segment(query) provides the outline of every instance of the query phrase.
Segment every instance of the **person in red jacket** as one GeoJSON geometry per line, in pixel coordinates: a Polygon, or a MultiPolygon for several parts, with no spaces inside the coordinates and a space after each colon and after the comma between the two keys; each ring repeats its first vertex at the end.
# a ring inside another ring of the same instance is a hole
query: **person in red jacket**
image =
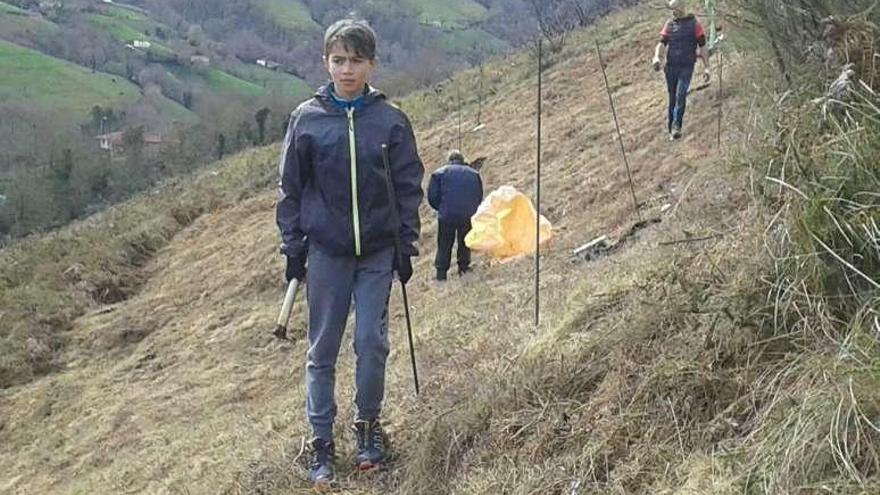
{"type": "Polygon", "coordinates": [[[703,59],[703,80],[708,83],[710,79],[710,66],[708,50],[706,48],[706,33],[700,21],[692,14],[688,14],[686,0],[670,0],[668,5],[672,12],[672,18],[667,20],[660,33],[660,42],[656,45],[653,61],[653,69],[658,72],[661,68],[661,55],[665,48],[666,54],[665,72],[669,99],[667,124],[671,139],[679,139],[682,135],[682,130],[687,101],[687,94],[692,78],[697,58],[703,59]]]}

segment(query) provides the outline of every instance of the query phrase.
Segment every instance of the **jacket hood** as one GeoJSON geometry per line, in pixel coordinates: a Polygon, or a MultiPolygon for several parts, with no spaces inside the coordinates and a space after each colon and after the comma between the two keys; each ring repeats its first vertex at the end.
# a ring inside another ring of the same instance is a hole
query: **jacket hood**
{"type": "Polygon", "coordinates": [[[377,101],[386,99],[386,96],[379,90],[369,85],[365,85],[363,93],[355,99],[350,101],[341,99],[334,94],[334,84],[330,82],[318,88],[314,96],[321,101],[325,103],[336,107],[342,110],[353,108],[358,109],[371,104],[377,101]]]}

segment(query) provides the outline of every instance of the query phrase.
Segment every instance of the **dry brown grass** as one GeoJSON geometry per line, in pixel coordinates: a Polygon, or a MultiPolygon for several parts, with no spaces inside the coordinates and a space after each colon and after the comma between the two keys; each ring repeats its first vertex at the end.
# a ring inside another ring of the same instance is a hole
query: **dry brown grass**
{"type": "MultiPolygon", "coordinates": [[[[410,290],[423,393],[414,397],[398,292],[392,300],[394,336],[384,417],[396,448],[392,470],[365,478],[348,469],[352,453],[352,355],[347,346],[338,366],[340,493],[728,493],[741,483],[734,454],[744,436],[755,430],[761,395],[750,393],[755,384],[768,383],[756,374],[780,352],[752,310],[766,267],[755,226],[762,214],[713,146],[714,89],[692,95],[684,141],[670,145],[665,136],[665,85],[646,63],[661,19],[655,10],[640,7],[613,15],[601,28],[571,38],[546,72],[544,212],[556,227],[557,239],[542,263],[542,326],[532,325],[530,262],[492,266],[481,260],[472,276],[439,286],[430,281],[435,225],[426,220],[422,255],[410,290]],[[660,206],[672,204],[660,223],[642,231],[614,255],[586,265],[571,262],[571,249],[601,234],[626,232],[635,220],[591,40],[595,35],[606,42],[608,69],[644,216],[660,216],[660,206]],[[660,242],[722,233],[711,241],[663,246],[660,242]]],[[[62,361],[66,367],[31,384],[0,391],[0,491],[15,493],[310,493],[300,453],[307,430],[303,412],[304,343],[275,341],[270,332],[282,293],[272,191],[198,218],[141,269],[147,281],[130,299],[94,310],[74,322],[62,361]]],[[[489,189],[507,183],[529,192],[533,189],[534,73],[529,55],[522,54],[486,68],[497,91],[483,107],[484,131],[465,135],[465,154],[489,157],[482,174],[489,189]]],[[[403,104],[414,115],[423,158],[436,167],[455,136],[457,116],[417,111],[438,102],[416,96],[403,104]]],[[[734,84],[727,101],[727,139],[748,135],[741,62],[730,53],[724,73],[734,84]]],[[[303,306],[299,303],[292,335],[303,335],[303,306]]],[[[476,88],[475,71],[460,79],[476,88]]],[[[466,110],[470,119],[476,110],[472,100],[466,110]]]]}

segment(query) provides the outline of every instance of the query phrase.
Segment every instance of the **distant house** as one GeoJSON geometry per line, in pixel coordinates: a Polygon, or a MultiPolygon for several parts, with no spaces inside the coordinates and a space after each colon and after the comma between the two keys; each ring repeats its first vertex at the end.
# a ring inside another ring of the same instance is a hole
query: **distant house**
{"type": "Polygon", "coordinates": [[[134,40],[132,44],[135,48],[144,49],[149,49],[151,46],[151,42],[144,40],[134,40]]]}
{"type": "Polygon", "coordinates": [[[109,151],[113,151],[115,147],[121,148],[124,137],[124,132],[120,131],[120,132],[109,133],[96,136],[95,140],[98,140],[100,149],[109,151]]]}
{"type": "Polygon", "coordinates": [[[206,56],[202,55],[192,55],[189,60],[192,65],[206,67],[210,65],[210,58],[206,56]]]}
{"type": "Polygon", "coordinates": [[[280,68],[281,64],[267,59],[258,59],[256,62],[257,65],[264,67],[271,70],[276,70],[279,66],[280,68]]]}
{"type": "MultiPolygon", "coordinates": [[[[116,153],[124,153],[124,149],[125,131],[119,131],[100,135],[95,137],[99,144],[99,148],[110,152],[111,154],[116,153]]],[[[164,142],[161,135],[155,134],[143,134],[143,140],[145,147],[152,147],[160,145],[164,142]]]]}
{"type": "Polygon", "coordinates": [[[421,25],[433,27],[437,28],[442,29],[444,26],[443,22],[438,20],[431,20],[422,18],[418,20],[421,25]]]}
{"type": "Polygon", "coordinates": [[[44,13],[53,10],[63,7],[63,2],[57,1],[41,1],[38,5],[39,10],[44,13]]]}

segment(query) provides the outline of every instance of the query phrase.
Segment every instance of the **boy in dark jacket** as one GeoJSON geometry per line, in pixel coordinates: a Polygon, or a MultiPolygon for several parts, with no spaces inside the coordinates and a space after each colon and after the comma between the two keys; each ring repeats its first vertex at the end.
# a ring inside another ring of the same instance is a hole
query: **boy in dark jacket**
{"type": "Polygon", "coordinates": [[[693,14],[687,14],[686,0],[670,0],[668,5],[674,15],[666,22],[660,33],[661,40],[657,45],[652,63],[655,71],[661,70],[661,52],[666,48],[666,59],[665,72],[669,97],[668,116],[668,130],[671,139],[679,139],[682,135],[682,129],[687,100],[687,95],[692,78],[697,57],[702,59],[704,69],[703,76],[704,82],[710,82],[710,65],[708,53],[706,49],[706,34],[702,25],[693,14]]]}
{"type": "Polygon", "coordinates": [[[386,461],[386,438],[378,419],[384,394],[386,359],[389,353],[388,326],[388,304],[393,271],[403,284],[412,277],[411,257],[417,255],[416,243],[420,230],[418,208],[423,196],[421,185],[424,172],[408,117],[366,82],[377,65],[375,32],[364,21],[342,20],[327,28],[324,40],[324,65],[333,80],[292,113],[282,150],[280,169],[280,197],[277,207],[277,222],[282,238],[281,252],[287,257],[286,280],[306,280],[309,311],[308,349],[306,370],[307,416],[313,430],[311,479],[316,485],[325,486],[333,481],[335,398],[335,367],[351,300],[355,304],[356,406],[357,465],[362,471],[380,467],[386,461]],[[400,223],[394,224],[382,158],[382,145],[387,143],[400,223]],[[399,233],[402,245],[402,262],[398,264],[394,246],[395,229],[399,233]]]}
{"type": "Polygon", "coordinates": [[[437,281],[445,281],[450,267],[453,244],[457,241],[457,259],[459,275],[464,274],[469,270],[470,260],[470,249],[465,245],[464,238],[471,229],[471,219],[482,201],[483,195],[482,181],[478,172],[464,163],[464,158],[460,151],[454,150],[448,153],[447,164],[435,171],[430,178],[428,193],[428,200],[431,207],[438,211],[438,246],[435,261],[437,281]]]}

